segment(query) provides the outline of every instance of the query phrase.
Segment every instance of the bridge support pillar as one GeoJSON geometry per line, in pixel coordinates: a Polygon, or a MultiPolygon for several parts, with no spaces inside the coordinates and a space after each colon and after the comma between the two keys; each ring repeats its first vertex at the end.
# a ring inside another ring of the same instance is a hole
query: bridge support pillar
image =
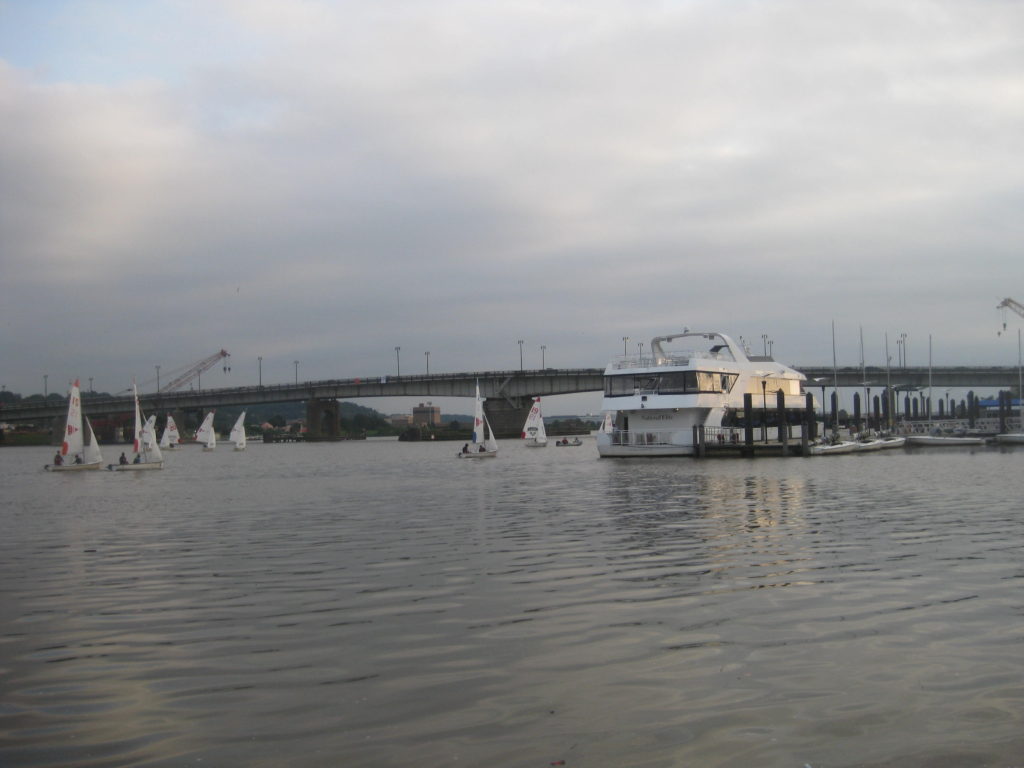
{"type": "Polygon", "coordinates": [[[500,398],[485,399],[484,408],[487,419],[496,436],[500,438],[520,437],[527,417],[533,402],[532,398],[500,398]]]}
{"type": "Polygon", "coordinates": [[[341,434],[340,417],[340,406],[338,401],[334,399],[309,399],[307,403],[307,440],[338,440],[341,434]]]}

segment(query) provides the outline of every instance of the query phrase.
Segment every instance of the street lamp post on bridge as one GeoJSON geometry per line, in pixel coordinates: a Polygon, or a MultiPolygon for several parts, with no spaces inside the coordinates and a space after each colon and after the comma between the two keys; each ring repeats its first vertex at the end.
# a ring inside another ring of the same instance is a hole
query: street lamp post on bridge
{"type": "Polygon", "coordinates": [[[299,362],[300,361],[297,360],[293,361],[293,362],[295,369],[295,384],[298,385],[298,370],[299,362]]]}
{"type": "Polygon", "coordinates": [[[394,347],[396,354],[396,376],[400,378],[400,346],[396,346],[394,347]]]}
{"type": "Polygon", "coordinates": [[[520,368],[522,372],[524,370],[523,357],[523,348],[524,340],[520,339],[518,341],[520,357],[520,368]]]}
{"type": "Polygon", "coordinates": [[[262,356],[258,356],[258,384],[262,389],[262,356]]]}
{"type": "Polygon", "coordinates": [[[426,375],[430,375],[429,366],[430,351],[425,351],[426,365],[426,375]]]}

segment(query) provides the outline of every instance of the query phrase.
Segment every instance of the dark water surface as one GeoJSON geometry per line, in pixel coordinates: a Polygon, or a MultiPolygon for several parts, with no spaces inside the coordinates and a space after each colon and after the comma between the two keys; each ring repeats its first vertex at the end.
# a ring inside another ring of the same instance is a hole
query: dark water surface
{"type": "Polygon", "coordinates": [[[164,472],[44,474],[50,449],[0,449],[0,766],[551,766],[907,766],[1024,766],[1024,451],[953,449],[800,459],[716,460],[599,460],[590,439],[580,448],[529,449],[507,440],[497,460],[457,460],[456,445],[365,442],[313,445],[251,445],[244,454],[188,448],[168,456],[164,472]]]}

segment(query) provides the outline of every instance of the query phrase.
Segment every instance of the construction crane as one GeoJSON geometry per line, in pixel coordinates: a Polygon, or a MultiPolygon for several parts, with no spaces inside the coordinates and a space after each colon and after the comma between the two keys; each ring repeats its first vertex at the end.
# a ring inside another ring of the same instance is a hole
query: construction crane
{"type": "Polygon", "coordinates": [[[230,357],[228,352],[222,349],[216,353],[195,363],[170,382],[158,390],[161,392],[170,392],[178,389],[182,387],[198,377],[204,372],[211,368],[223,359],[224,360],[223,369],[226,374],[231,370],[226,359],[230,357]]]}
{"type": "Polygon", "coordinates": [[[997,309],[1003,310],[1002,315],[1003,316],[1002,329],[1006,331],[1007,325],[1005,318],[1005,310],[1008,308],[1024,318],[1024,305],[1023,305],[1011,298],[1007,297],[1002,300],[997,306],[997,309]]]}

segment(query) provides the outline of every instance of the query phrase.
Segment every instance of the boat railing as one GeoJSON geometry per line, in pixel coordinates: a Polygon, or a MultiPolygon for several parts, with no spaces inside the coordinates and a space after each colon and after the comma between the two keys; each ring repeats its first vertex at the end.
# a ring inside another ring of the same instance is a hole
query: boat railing
{"type": "Polygon", "coordinates": [[[646,368],[670,366],[680,367],[689,365],[690,361],[694,359],[705,359],[718,360],[725,359],[719,354],[714,354],[710,352],[689,351],[684,353],[666,354],[658,358],[649,355],[645,356],[629,355],[618,358],[612,364],[613,368],[619,370],[637,368],[646,368]]]}
{"type": "Polygon", "coordinates": [[[705,441],[710,443],[723,444],[737,444],[744,441],[744,431],[742,428],[730,427],[704,427],[705,441]]]}
{"type": "Polygon", "coordinates": [[[678,440],[674,443],[673,438],[680,430],[646,430],[642,431],[628,430],[614,430],[611,434],[611,445],[626,446],[647,446],[670,445],[678,444],[678,440]]]}

